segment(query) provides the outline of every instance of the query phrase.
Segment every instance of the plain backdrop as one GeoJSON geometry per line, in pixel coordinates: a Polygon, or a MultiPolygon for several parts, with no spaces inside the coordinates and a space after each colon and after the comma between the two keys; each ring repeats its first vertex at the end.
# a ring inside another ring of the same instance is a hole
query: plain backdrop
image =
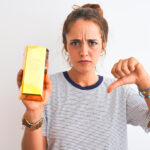
{"type": "MultiPolygon", "coordinates": [[[[72,7],[74,4],[81,5],[87,3],[99,3],[104,11],[104,16],[108,22],[109,26],[109,33],[107,47],[106,49],[107,53],[105,57],[101,57],[97,68],[97,72],[102,75],[111,76],[111,69],[114,63],[122,59],[133,57],[137,58],[144,66],[148,73],[150,73],[150,8],[150,0],[100,0],[53,0],[12,0],[0,0],[0,72],[0,115],[0,150],[21,150],[21,140],[23,133],[21,121],[25,108],[21,101],[18,99],[19,93],[16,82],[17,71],[23,66],[24,52],[25,46],[29,45],[46,46],[50,51],[49,58],[50,62],[49,73],[55,73],[60,71],[69,70],[68,66],[63,57],[61,52],[63,47],[61,33],[62,35],[62,27],[67,15],[72,11],[72,7]]],[[[128,144],[129,150],[150,150],[150,135],[145,133],[141,127],[136,127],[128,125],[128,144]]],[[[133,89],[137,87],[133,85],[133,89]]]]}

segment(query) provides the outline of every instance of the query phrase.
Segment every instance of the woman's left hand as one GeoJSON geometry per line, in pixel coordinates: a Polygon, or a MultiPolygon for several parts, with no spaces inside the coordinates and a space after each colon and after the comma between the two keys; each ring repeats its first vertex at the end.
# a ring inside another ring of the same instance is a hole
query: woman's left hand
{"type": "Polygon", "coordinates": [[[112,67],[111,73],[119,80],[117,80],[108,87],[107,92],[109,93],[116,88],[123,85],[128,84],[136,84],[139,88],[139,89],[143,90],[149,86],[150,86],[150,77],[148,73],[146,71],[142,65],[138,60],[133,57],[126,59],[120,59],[118,63],[114,64],[113,69],[112,67]]]}

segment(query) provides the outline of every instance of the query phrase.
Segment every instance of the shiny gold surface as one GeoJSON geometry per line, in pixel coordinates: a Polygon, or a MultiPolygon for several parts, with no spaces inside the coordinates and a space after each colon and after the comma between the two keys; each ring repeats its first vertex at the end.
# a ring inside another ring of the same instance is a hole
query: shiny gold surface
{"type": "Polygon", "coordinates": [[[19,98],[19,99],[32,100],[42,101],[44,98],[43,88],[45,67],[46,63],[47,55],[47,51],[46,47],[34,46],[26,46],[25,53],[24,67],[23,72],[23,76],[21,92],[19,98]]]}

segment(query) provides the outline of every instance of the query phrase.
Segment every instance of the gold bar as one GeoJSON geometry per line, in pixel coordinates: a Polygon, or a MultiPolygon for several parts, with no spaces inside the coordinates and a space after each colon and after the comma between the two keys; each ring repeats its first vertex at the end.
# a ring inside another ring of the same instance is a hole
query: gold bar
{"type": "Polygon", "coordinates": [[[46,63],[48,59],[49,50],[45,47],[35,46],[26,46],[25,52],[24,65],[23,74],[22,85],[20,94],[19,99],[22,100],[28,100],[39,101],[43,101],[45,96],[43,91],[45,79],[45,76],[47,72],[46,65],[46,63]]]}

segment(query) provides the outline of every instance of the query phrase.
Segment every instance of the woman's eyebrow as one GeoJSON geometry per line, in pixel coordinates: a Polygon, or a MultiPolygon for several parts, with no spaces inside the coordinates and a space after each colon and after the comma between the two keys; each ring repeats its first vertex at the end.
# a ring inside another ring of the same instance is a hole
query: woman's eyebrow
{"type": "Polygon", "coordinates": [[[96,39],[88,39],[88,41],[99,41],[96,39]]]}
{"type": "MultiPolygon", "coordinates": [[[[82,40],[78,39],[73,39],[70,41],[75,41],[78,42],[82,40]]],[[[88,39],[88,41],[99,41],[96,39],[88,39]]]]}
{"type": "Polygon", "coordinates": [[[73,39],[70,41],[80,42],[82,40],[78,39],[73,39]]]}

